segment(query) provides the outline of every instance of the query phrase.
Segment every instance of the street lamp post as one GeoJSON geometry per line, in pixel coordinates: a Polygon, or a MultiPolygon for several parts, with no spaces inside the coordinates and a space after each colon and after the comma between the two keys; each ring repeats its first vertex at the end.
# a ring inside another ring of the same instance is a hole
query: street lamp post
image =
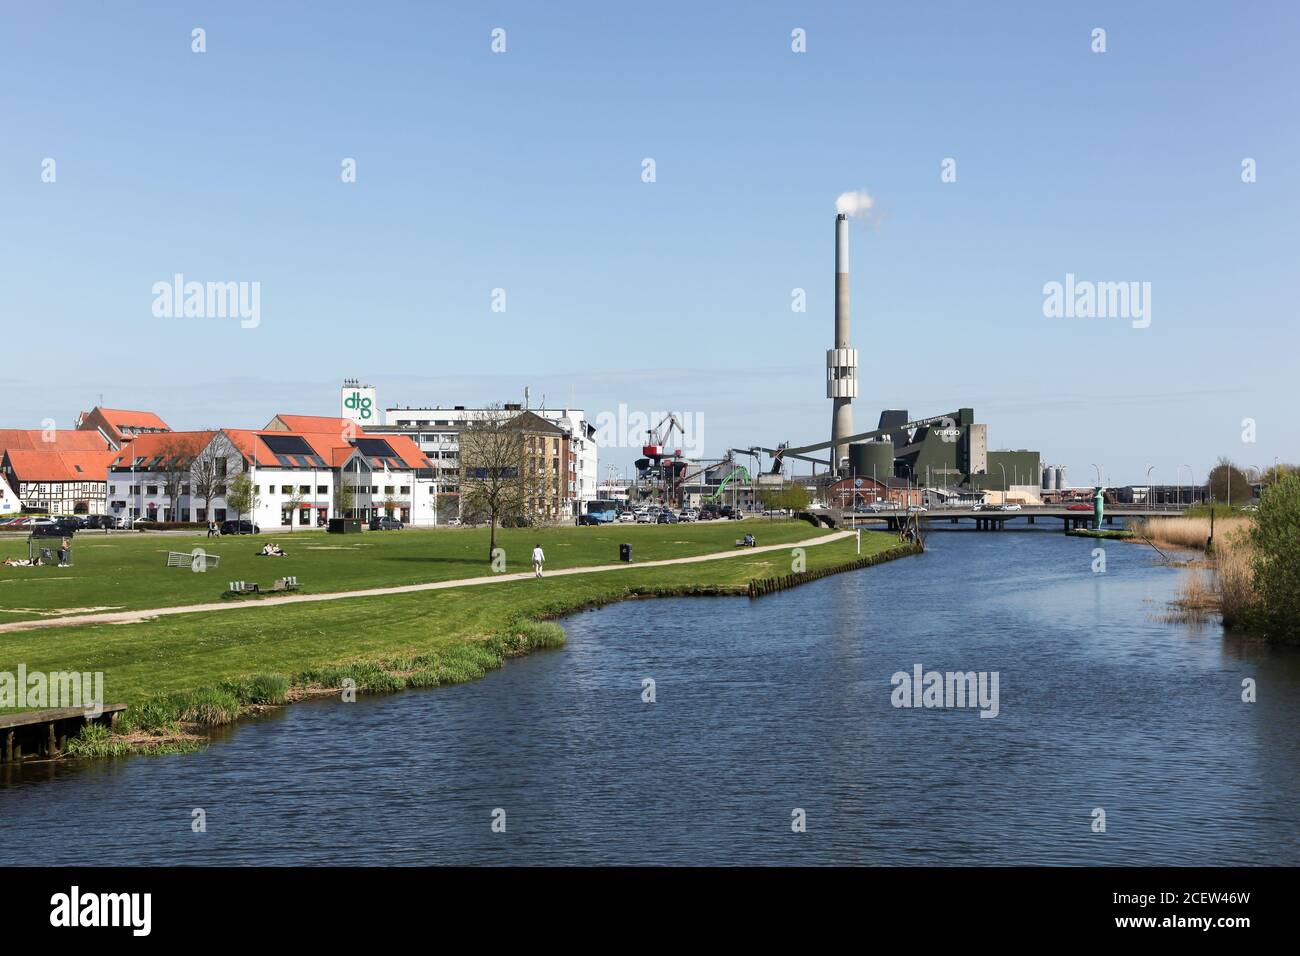
{"type": "Polygon", "coordinates": [[[1154,464],[1148,467],[1146,474],[1146,483],[1147,487],[1146,496],[1148,507],[1152,504],[1151,500],[1152,496],[1151,473],[1154,468],[1154,464]]]}

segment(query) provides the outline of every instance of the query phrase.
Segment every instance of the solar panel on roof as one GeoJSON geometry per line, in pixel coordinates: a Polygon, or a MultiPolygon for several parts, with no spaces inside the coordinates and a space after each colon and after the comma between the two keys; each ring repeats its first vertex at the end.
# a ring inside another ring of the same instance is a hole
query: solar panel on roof
{"type": "Polygon", "coordinates": [[[368,457],[392,457],[395,453],[389,444],[384,439],[368,438],[359,438],[354,443],[355,447],[364,455],[368,457]]]}
{"type": "Polygon", "coordinates": [[[294,435],[262,435],[262,440],[275,455],[312,455],[312,449],[306,440],[300,436],[294,435]]]}

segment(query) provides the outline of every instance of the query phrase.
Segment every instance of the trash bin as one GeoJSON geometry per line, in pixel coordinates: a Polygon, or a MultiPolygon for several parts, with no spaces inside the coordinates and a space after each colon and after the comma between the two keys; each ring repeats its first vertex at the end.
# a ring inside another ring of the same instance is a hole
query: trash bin
{"type": "Polygon", "coordinates": [[[621,544],[619,553],[621,562],[632,562],[632,546],[628,543],[621,544]]]}

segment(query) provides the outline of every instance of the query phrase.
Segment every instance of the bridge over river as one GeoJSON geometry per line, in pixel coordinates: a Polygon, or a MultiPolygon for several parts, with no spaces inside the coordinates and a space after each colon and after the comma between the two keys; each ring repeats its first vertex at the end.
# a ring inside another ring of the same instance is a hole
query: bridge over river
{"type": "MultiPolygon", "coordinates": [[[[958,523],[965,520],[974,521],[978,530],[1003,531],[1008,522],[1021,521],[1033,525],[1039,519],[1054,519],[1062,521],[1064,530],[1096,527],[1092,505],[1088,505],[1085,510],[1062,505],[1024,505],[1015,510],[1004,510],[997,506],[962,505],[936,506],[921,512],[909,513],[904,509],[873,511],[865,509],[809,509],[798,516],[820,525],[838,528],[851,528],[874,523],[884,524],[894,531],[906,520],[914,518],[932,526],[940,522],[958,523]]],[[[1106,525],[1113,525],[1117,519],[1129,519],[1179,516],[1187,510],[1187,506],[1167,505],[1163,506],[1108,504],[1104,507],[1103,520],[1106,525]]]]}

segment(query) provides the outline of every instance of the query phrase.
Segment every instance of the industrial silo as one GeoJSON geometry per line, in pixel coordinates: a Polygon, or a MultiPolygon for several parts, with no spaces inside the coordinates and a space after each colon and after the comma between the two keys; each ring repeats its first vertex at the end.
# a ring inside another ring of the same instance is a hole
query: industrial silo
{"type": "Polygon", "coordinates": [[[1046,491],[1053,491],[1057,490],[1056,471],[1053,466],[1048,465],[1043,467],[1043,477],[1042,488],[1046,491]]]}
{"type": "Polygon", "coordinates": [[[1057,490],[1063,490],[1067,487],[1066,470],[1065,466],[1055,466],[1055,481],[1057,490]]]}
{"type": "Polygon", "coordinates": [[[890,440],[879,442],[860,442],[851,444],[849,454],[851,470],[854,476],[873,478],[880,481],[894,476],[894,445],[890,440]]]}

